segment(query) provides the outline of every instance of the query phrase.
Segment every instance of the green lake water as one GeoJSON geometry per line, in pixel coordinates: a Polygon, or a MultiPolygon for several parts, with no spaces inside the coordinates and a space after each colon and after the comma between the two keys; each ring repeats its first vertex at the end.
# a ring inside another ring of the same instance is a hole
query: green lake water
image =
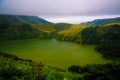
{"type": "Polygon", "coordinates": [[[103,58],[101,57],[103,56],[94,50],[95,46],[91,45],[79,45],[75,43],[69,42],[59,41],[53,40],[55,39],[51,40],[42,40],[36,39],[32,39],[30,40],[20,40],[4,41],[0,41],[0,51],[7,53],[13,54],[21,58],[28,59],[30,59],[37,62],[41,61],[42,62],[47,65],[56,67],[66,69],[70,66],[74,64],[75,65],[80,65],[82,66],[88,64],[95,64],[93,63],[102,64],[108,62],[108,60],[106,60],[103,58]]]}

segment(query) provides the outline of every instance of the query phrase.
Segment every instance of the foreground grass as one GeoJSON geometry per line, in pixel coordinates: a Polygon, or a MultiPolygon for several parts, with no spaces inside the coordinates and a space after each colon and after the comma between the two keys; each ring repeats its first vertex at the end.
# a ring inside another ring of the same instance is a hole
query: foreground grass
{"type": "Polygon", "coordinates": [[[74,74],[74,75],[69,72],[59,69],[43,65],[41,62],[39,63],[32,62],[31,60],[22,59],[17,57],[16,56],[3,53],[0,52],[0,80],[78,80],[79,76],[76,74],[74,74]]]}
{"type": "Polygon", "coordinates": [[[38,63],[32,62],[34,61],[18,58],[17,56],[4,53],[1,53],[0,51],[0,80],[120,80],[120,63],[119,61],[113,62],[115,63],[100,64],[96,64],[86,65],[82,67],[77,65],[74,65],[68,68],[68,71],[67,71],[60,69],[48,66],[46,66],[40,62],[38,63]]]}

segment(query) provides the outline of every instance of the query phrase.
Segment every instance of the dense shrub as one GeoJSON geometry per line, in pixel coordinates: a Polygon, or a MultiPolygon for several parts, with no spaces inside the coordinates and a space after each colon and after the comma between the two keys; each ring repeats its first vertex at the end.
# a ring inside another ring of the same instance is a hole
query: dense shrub
{"type": "Polygon", "coordinates": [[[119,80],[120,78],[119,74],[120,76],[120,63],[118,62],[114,62],[114,63],[100,64],[86,65],[82,67],[78,66],[72,66],[67,69],[71,72],[78,73],[81,75],[82,75],[81,78],[83,80],[119,80]]]}
{"type": "Polygon", "coordinates": [[[106,44],[102,44],[97,46],[95,50],[101,53],[102,54],[104,58],[111,59],[120,59],[120,44],[119,46],[120,43],[116,43],[112,44],[108,43],[106,44]]]}
{"type": "Polygon", "coordinates": [[[81,35],[81,41],[79,41],[83,44],[98,44],[100,42],[100,38],[98,32],[97,31],[97,27],[90,27],[83,29],[80,33],[79,35],[81,35]]]}
{"type": "Polygon", "coordinates": [[[0,52],[0,80],[79,80],[80,76],[79,78],[78,74],[72,74],[66,71],[63,71],[63,70],[48,66],[46,66],[40,62],[40,63],[31,62],[31,61],[19,58],[16,56],[0,52]],[[16,59],[17,57],[17,61],[16,59]]]}

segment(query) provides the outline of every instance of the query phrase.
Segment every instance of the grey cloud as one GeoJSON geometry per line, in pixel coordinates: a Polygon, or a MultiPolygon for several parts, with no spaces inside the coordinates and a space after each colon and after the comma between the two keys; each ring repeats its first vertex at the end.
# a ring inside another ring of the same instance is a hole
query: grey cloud
{"type": "Polygon", "coordinates": [[[120,0],[0,0],[0,13],[13,14],[23,14],[40,15],[103,15],[116,14],[120,14],[120,8],[119,10],[120,4],[120,0]]]}

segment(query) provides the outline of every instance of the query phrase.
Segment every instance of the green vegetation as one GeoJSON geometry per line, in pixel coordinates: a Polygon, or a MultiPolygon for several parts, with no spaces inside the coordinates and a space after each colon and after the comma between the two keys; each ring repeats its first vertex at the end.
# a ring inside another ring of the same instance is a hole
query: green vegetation
{"type": "Polygon", "coordinates": [[[11,40],[26,39],[31,39],[35,38],[46,39],[50,39],[51,38],[51,34],[49,33],[44,32],[39,30],[33,26],[29,24],[24,23],[19,25],[15,24],[0,24],[0,32],[1,32],[0,36],[0,40],[11,40]]]}
{"type": "Polygon", "coordinates": [[[108,24],[98,28],[98,32],[100,36],[101,40],[101,42],[106,43],[110,43],[119,42],[120,40],[120,24],[116,24],[118,23],[114,24],[108,24]]]}
{"type": "Polygon", "coordinates": [[[44,25],[35,25],[35,27],[39,30],[47,33],[51,33],[56,31],[55,27],[54,29],[54,24],[48,24],[44,25]]]}
{"type": "Polygon", "coordinates": [[[99,38],[100,40],[99,35],[97,31],[97,27],[89,27],[87,28],[86,28],[79,33],[77,39],[78,41],[76,42],[83,44],[98,44],[99,42],[99,38]]]}
{"type": "Polygon", "coordinates": [[[61,69],[48,66],[46,66],[40,62],[38,63],[32,62],[28,60],[26,60],[19,58],[17,56],[4,53],[0,52],[0,79],[3,80],[79,80],[80,76],[79,78],[79,74],[73,74],[69,72],[62,70],[61,69]],[[17,61],[16,59],[17,58],[17,61]]]}
{"type": "Polygon", "coordinates": [[[4,53],[0,52],[0,79],[3,80],[19,80],[17,79],[22,80],[119,80],[120,78],[120,63],[117,62],[104,64],[96,64],[81,66],[74,65],[69,67],[67,71],[57,68],[49,66],[47,66],[41,63],[42,62],[37,63],[33,62],[34,61],[18,58],[17,56],[4,53]]]}
{"type": "Polygon", "coordinates": [[[72,27],[68,29],[60,31],[59,32],[59,36],[61,33],[61,36],[57,39],[59,40],[63,40],[72,41],[76,42],[80,44],[92,44],[97,45],[96,50],[97,51],[103,54],[104,58],[111,59],[117,59],[115,58],[119,59],[120,57],[120,44],[119,46],[120,40],[120,23],[116,22],[118,23],[112,23],[97,27],[83,27],[81,31],[80,29],[80,32],[78,28],[80,27],[75,28],[73,27],[72,29],[72,27]],[[75,30],[76,28],[77,30],[75,30]],[[78,32],[76,31],[78,30],[78,32]]]}
{"type": "Polygon", "coordinates": [[[57,37],[56,35],[57,39],[57,40],[70,41],[76,42],[74,41],[78,40],[76,38],[78,34],[79,33],[85,28],[88,26],[80,25],[71,25],[70,27],[64,30],[61,30],[57,32],[57,37]]]}
{"type": "Polygon", "coordinates": [[[0,52],[0,65],[0,80],[54,80],[119,80],[120,78],[120,44],[120,18],[94,20],[94,21],[76,25],[64,23],[53,24],[38,17],[33,16],[1,15],[0,16],[0,52]],[[41,63],[34,63],[39,61],[43,61],[46,65],[44,65],[40,62],[41,63]],[[76,44],[75,43],[63,42],[65,41],[70,41],[78,43],[76,44]],[[45,40],[46,39],[53,39],[51,40],[45,40]],[[57,40],[63,40],[61,41],[55,41],[57,40]],[[100,54],[96,53],[98,52],[102,53],[100,54]],[[44,39],[44,40],[40,40],[40,39],[44,39]],[[86,44],[90,44],[90,45],[86,45],[86,44]],[[96,45],[94,46],[90,46],[92,45],[96,45]],[[2,52],[6,52],[6,53],[2,53],[2,52]],[[7,53],[11,53],[9,54],[5,54],[7,53]],[[68,67],[68,71],[66,71],[67,69],[68,67]],[[79,46],[78,44],[82,45],[79,46]],[[20,58],[16,57],[19,56],[20,58]],[[20,40],[23,39],[25,40],[20,40]],[[15,55],[10,55],[13,54],[15,55]]]}
{"type": "Polygon", "coordinates": [[[83,31],[81,30],[87,27],[83,25],[72,25],[72,27],[71,25],[69,29],[62,30],[58,32],[58,35],[62,35],[66,37],[68,36],[69,37],[73,37],[81,31],[83,31]]]}
{"type": "Polygon", "coordinates": [[[97,51],[103,54],[103,58],[104,57],[108,59],[120,59],[120,44],[119,46],[120,42],[120,24],[118,23],[114,23],[110,24],[107,24],[99,28],[98,30],[100,37],[100,42],[101,44],[96,47],[96,51],[97,51]]]}
{"type": "MultiPolygon", "coordinates": [[[[84,27],[86,28],[82,27],[84,28],[80,31],[78,31],[79,32],[79,33],[75,34],[77,32],[77,31],[73,32],[72,31],[73,30],[75,29],[71,29],[71,30],[70,32],[74,34],[76,35],[73,35],[75,37],[71,37],[71,39],[74,39],[74,42],[77,42],[81,44],[97,44],[95,45],[105,43],[110,43],[119,42],[120,40],[120,35],[119,37],[120,33],[120,24],[118,23],[110,23],[112,24],[107,24],[102,26],[96,27],[84,27]]],[[[61,31],[61,34],[64,32],[64,35],[66,33],[67,35],[67,29],[66,31],[61,31]]],[[[72,35],[71,33],[70,36],[73,36],[72,35]]],[[[78,28],[77,30],[79,30],[78,28]]]]}
{"type": "Polygon", "coordinates": [[[110,44],[107,43],[105,44],[101,44],[96,47],[96,51],[100,52],[103,56],[104,58],[111,59],[120,59],[120,44],[119,46],[120,43],[116,43],[112,44],[114,43],[108,43],[110,44]]]}
{"type": "Polygon", "coordinates": [[[72,24],[64,23],[56,23],[58,24],[54,24],[53,26],[56,30],[56,32],[63,30],[69,29],[70,27],[71,25],[72,27],[72,24]]]}
{"type": "Polygon", "coordinates": [[[73,65],[67,69],[69,70],[69,71],[73,73],[78,73],[82,76],[81,79],[82,80],[119,80],[120,78],[119,74],[120,76],[120,62],[111,62],[113,63],[101,64],[95,64],[82,66],[82,67],[77,65],[73,65]]]}

